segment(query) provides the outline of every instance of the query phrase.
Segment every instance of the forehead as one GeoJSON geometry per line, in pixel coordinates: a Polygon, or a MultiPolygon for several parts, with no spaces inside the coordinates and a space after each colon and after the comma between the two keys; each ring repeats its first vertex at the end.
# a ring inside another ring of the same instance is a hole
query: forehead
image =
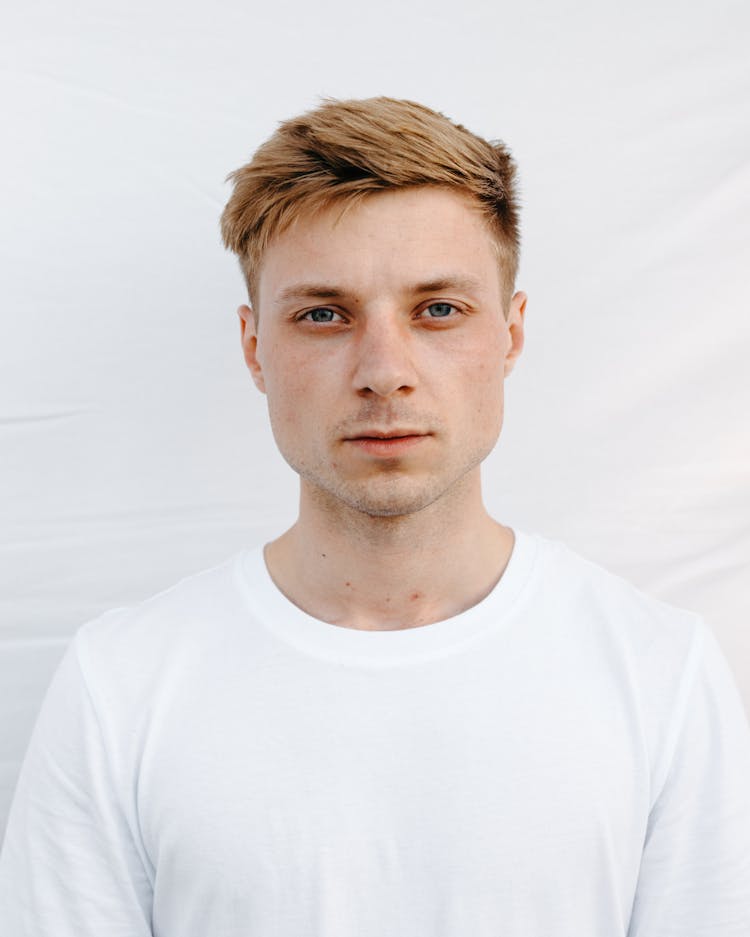
{"type": "Polygon", "coordinates": [[[262,292],[264,306],[278,301],[294,283],[331,282],[350,290],[364,293],[404,287],[410,284],[438,281],[449,271],[452,280],[476,283],[479,292],[496,295],[500,285],[497,243],[478,205],[462,194],[434,186],[374,193],[353,204],[334,204],[322,210],[300,214],[292,225],[271,240],[262,257],[258,275],[259,299],[262,292]]]}

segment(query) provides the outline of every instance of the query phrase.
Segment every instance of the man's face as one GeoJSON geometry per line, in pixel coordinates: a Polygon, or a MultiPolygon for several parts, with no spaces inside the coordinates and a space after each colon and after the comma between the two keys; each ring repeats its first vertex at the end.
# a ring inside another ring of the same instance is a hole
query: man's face
{"type": "Polygon", "coordinates": [[[373,517],[411,514],[468,485],[479,484],[479,465],[495,445],[503,422],[503,383],[522,347],[525,295],[514,295],[507,320],[503,316],[499,267],[491,235],[477,210],[463,195],[427,187],[378,193],[349,208],[340,219],[341,206],[300,218],[291,228],[271,241],[263,256],[258,283],[258,324],[247,306],[239,307],[244,354],[257,387],[266,394],[273,432],[282,455],[302,479],[303,491],[334,508],[343,504],[373,517]]]}

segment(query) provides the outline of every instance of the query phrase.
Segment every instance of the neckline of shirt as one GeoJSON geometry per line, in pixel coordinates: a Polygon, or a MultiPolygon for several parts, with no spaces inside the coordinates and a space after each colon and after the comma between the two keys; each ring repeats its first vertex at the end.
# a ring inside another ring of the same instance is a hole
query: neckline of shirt
{"type": "Polygon", "coordinates": [[[539,551],[539,537],[514,529],[514,545],[504,572],[490,593],[477,604],[450,618],[413,628],[383,631],[366,631],[333,624],[315,618],[298,607],[279,590],[270,575],[265,562],[263,544],[244,550],[237,556],[234,569],[235,581],[245,603],[261,625],[278,638],[305,653],[324,658],[372,666],[395,664],[444,656],[487,631],[504,628],[513,608],[531,577],[539,551]]]}

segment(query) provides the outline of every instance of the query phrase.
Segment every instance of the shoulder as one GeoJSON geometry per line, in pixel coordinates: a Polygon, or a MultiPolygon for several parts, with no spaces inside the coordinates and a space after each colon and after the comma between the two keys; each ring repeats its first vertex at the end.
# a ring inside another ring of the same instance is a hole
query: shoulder
{"type": "Polygon", "coordinates": [[[678,739],[685,726],[696,726],[708,720],[710,714],[722,712],[721,721],[735,726],[734,737],[747,746],[747,725],[736,685],[724,654],[710,627],[699,614],[649,595],[621,576],[584,557],[562,542],[537,536],[536,593],[532,608],[547,608],[545,635],[550,635],[557,663],[570,669],[576,679],[601,681],[639,726],[652,763],[652,791],[661,789],[678,739]]]}
{"type": "Polygon", "coordinates": [[[88,643],[115,639],[127,630],[129,638],[139,637],[142,631],[150,638],[157,638],[160,632],[170,633],[176,628],[181,631],[199,616],[216,612],[234,593],[234,571],[240,554],[236,554],[209,568],[187,575],[164,589],[132,605],[112,608],[80,626],[75,635],[88,643]]]}
{"type": "Polygon", "coordinates": [[[187,576],[167,588],[131,606],[113,608],[80,626],[73,636],[69,650],[77,659],[79,667],[92,695],[107,698],[122,690],[139,695],[153,692],[155,687],[169,684],[170,674],[181,669],[189,673],[212,648],[222,643],[228,632],[244,619],[244,605],[237,583],[237,571],[243,552],[231,556],[215,566],[187,576]]]}
{"type": "Polygon", "coordinates": [[[534,606],[546,609],[555,630],[565,642],[584,654],[590,654],[602,659],[635,691],[638,686],[654,694],[675,698],[695,675],[707,644],[716,643],[710,630],[699,614],[650,595],[623,577],[578,553],[562,541],[535,535],[537,553],[534,606]]]}
{"type": "Polygon", "coordinates": [[[611,625],[627,632],[635,639],[650,643],[660,635],[684,636],[702,628],[699,614],[668,602],[646,592],[624,577],[585,557],[560,540],[534,535],[538,551],[537,574],[537,586],[554,595],[561,610],[583,612],[599,621],[602,626],[611,625]]]}

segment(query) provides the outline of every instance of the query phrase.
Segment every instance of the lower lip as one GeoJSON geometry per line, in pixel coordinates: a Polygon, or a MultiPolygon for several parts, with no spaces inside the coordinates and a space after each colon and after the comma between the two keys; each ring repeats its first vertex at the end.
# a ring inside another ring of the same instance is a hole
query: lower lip
{"type": "Polygon", "coordinates": [[[409,450],[428,437],[423,435],[414,435],[410,436],[387,438],[362,437],[347,440],[361,450],[369,454],[379,456],[394,456],[399,455],[409,450]]]}

